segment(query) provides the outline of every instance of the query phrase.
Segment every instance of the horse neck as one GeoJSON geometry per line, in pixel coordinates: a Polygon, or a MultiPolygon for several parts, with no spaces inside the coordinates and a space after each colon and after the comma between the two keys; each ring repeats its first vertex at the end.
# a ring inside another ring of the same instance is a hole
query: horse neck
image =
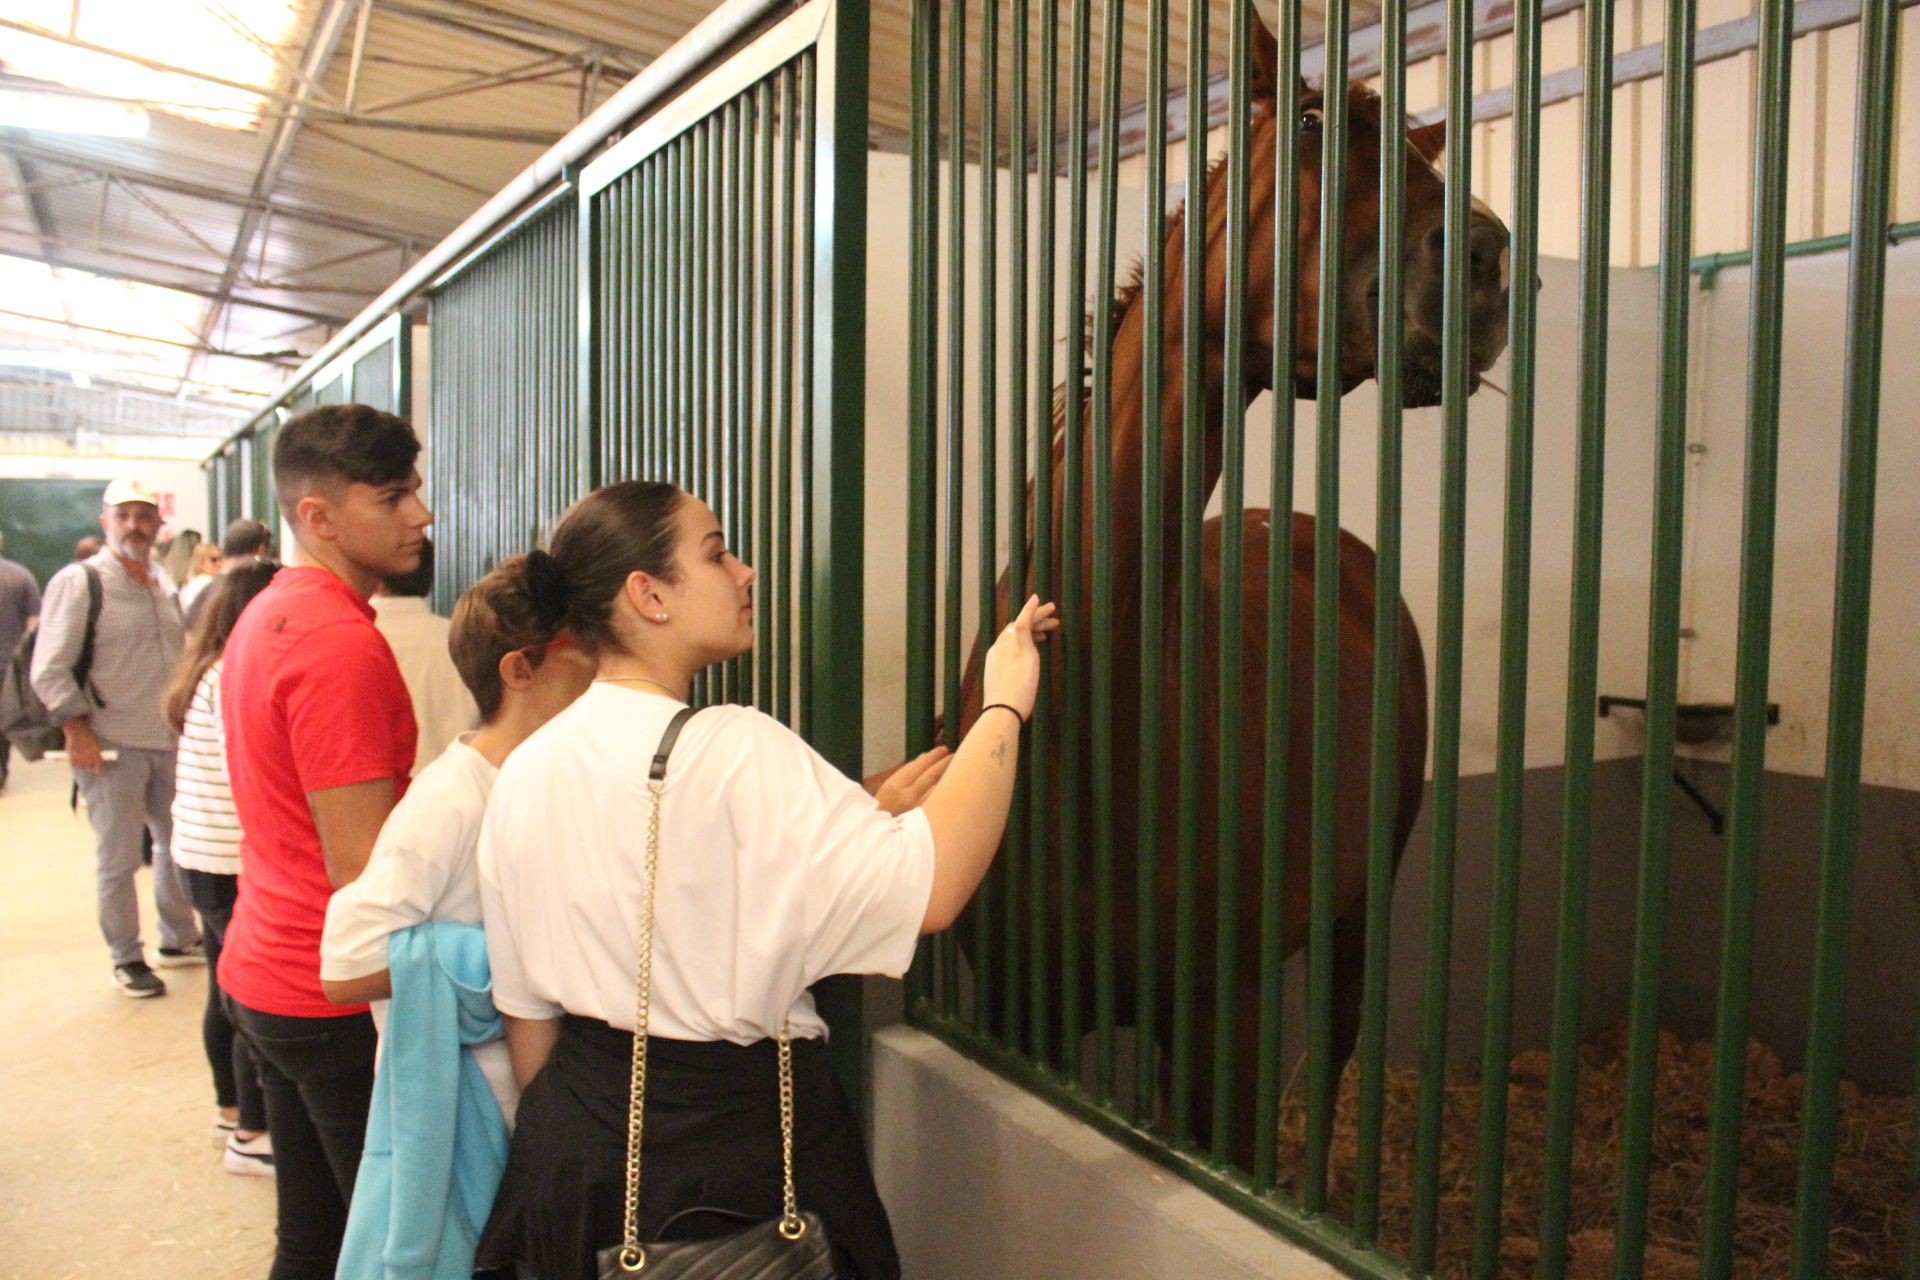
{"type": "MultiPolygon", "coordinates": [[[[1142,535],[1147,514],[1143,493],[1144,463],[1147,448],[1143,396],[1145,371],[1145,290],[1140,291],[1118,315],[1111,350],[1109,457],[1113,492],[1111,536],[1115,621],[1136,619],[1142,584],[1142,535]]],[[[1177,226],[1169,246],[1169,265],[1163,289],[1163,338],[1160,351],[1161,393],[1159,444],[1163,500],[1159,513],[1162,559],[1159,576],[1167,580],[1179,562],[1181,497],[1187,480],[1184,472],[1186,371],[1181,339],[1184,318],[1177,248],[1177,226]]],[[[1203,329],[1205,348],[1201,362],[1202,435],[1198,486],[1203,496],[1211,493],[1222,472],[1222,412],[1228,409],[1223,380],[1223,353],[1217,336],[1203,329]]],[[[1082,401],[1080,435],[1082,511],[1079,546],[1086,617],[1090,617],[1094,535],[1092,447],[1095,406],[1090,395],[1082,401]]],[[[1053,456],[1054,546],[1065,548],[1065,414],[1056,417],[1053,456]]],[[[1244,412],[1252,394],[1233,397],[1231,411],[1244,412]]]]}

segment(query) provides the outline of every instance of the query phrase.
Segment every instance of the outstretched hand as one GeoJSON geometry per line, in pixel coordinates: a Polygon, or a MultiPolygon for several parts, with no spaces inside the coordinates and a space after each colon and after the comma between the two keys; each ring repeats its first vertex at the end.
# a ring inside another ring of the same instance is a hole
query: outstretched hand
{"type": "Polygon", "coordinates": [[[897,817],[918,807],[942,777],[951,761],[951,755],[945,746],[937,746],[887,773],[876,775],[865,782],[866,787],[882,809],[897,817]]]}

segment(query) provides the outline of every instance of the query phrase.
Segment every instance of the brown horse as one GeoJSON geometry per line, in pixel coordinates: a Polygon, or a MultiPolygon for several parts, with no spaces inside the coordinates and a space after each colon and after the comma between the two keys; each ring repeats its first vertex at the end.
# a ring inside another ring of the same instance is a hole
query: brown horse
{"type": "MultiPolygon", "coordinates": [[[[1142,698],[1161,697],[1156,954],[1161,961],[1152,1025],[1137,1030],[1169,1042],[1177,843],[1178,675],[1190,660],[1203,671],[1203,732],[1191,748],[1200,756],[1199,922],[1193,1114],[1197,1139],[1210,1142],[1218,815],[1220,551],[1228,535],[1243,541],[1242,640],[1248,696],[1239,751],[1240,904],[1233,1151],[1243,1168],[1252,1162],[1256,1030],[1259,1020],[1260,855],[1265,797],[1264,741],[1270,512],[1248,509],[1238,531],[1211,520],[1204,530],[1204,633],[1198,653],[1182,652],[1177,617],[1183,378],[1181,343],[1184,264],[1180,215],[1167,226],[1161,292],[1164,304],[1162,460],[1168,482],[1163,510],[1148,514],[1139,502],[1143,456],[1141,380],[1145,367],[1143,285],[1115,299],[1111,433],[1114,551],[1112,756],[1117,795],[1133,796],[1140,782],[1139,728],[1142,698]],[[1146,616],[1164,619],[1164,663],[1158,689],[1141,686],[1139,640],[1146,616]],[[1165,563],[1141,565],[1142,521],[1160,519],[1165,563]]],[[[1208,183],[1202,492],[1211,492],[1221,473],[1223,414],[1241,413],[1268,384],[1273,340],[1274,176],[1282,155],[1298,165],[1300,197],[1294,384],[1281,392],[1313,394],[1316,352],[1320,97],[1303,89],[1298,120],[1276,119],[1277,51],[1271,35],[1256,19],[1249,173],[1246,382],[1230,389],[1224,383],[1228,200],[1224,182],[1208,183]]],[[[1363,935],[1376,563],[1370,549],[1343,532],[1340,549],[1333,1045],[1335,1073],[1351,1055],[1357,1034],[1363,935]]],[[[1289,955],[1308,941],[1314,520],[1293,514],[1293,591],[1283,948],[1289,955]]],[[[1430,131],[1414,131],[1406,165],[1405,403],[1434,404],[1439,399],[1444,187],[1433,163],[1438,138],[1430,131]]],[[[1346,295],[1340,357],[1344,393],[1374,374],[1381,115],[1377,98],[1357,87],[1351,91],[1346,223],[1341,232],[1346,295]]],[[[1396,866],[1421,802],[1427,737],[1424,659],[1414,622],[1401,605],[1396,866]]],[[[1471,386],[1505,346],[1505,226],[1477,207],[1472,230],[1471,386]]],[[[1127,801],[1113,812],[1117,1017],[1122,1025],[1135,1024],[1137,806],[1127,801]]],[[[1062,525],[1065,438],[1058,412],[1052,455],[1054,582],[1064,553],[1077,554],[1091,583],[1092,512],[1071,532],[1062,525]]],[[[1067,832],[1055,856],[1078,860],[1079,920],[1092,922],[1092,841],[1085,832],[1067,832]]],[[[982,647],[977,640],[962,682],[961,729],[979,715],[982,647]]],[[[1060,638],[1090,672],[1091,640],[1084,625],[1060,638]]],[[[1093,1007],[1092,948],[1081,946],[1082,1008],[1093,1007]]],[[[1034,760],[1059,801],[1060,759],[1034,760]]],[[[1091,618],[1091,588],[1068,604],[1071,619],[1091,618]]],[[[1064,694],[1057,652],[1047,697],[1058,709],[1064,694]]],[[[995,619],[983,620],[987,637],[1008,615],[1004,574],[995,619]]],[[[1077,812],[1091,815],[1093,799],[1081,769],[1077,812]]],[[[1057,913],[1061,891],[1057,868],[1048,888],[1057,913]]],[[[958,937],[970,946],[973,932],[963,921],[958,937]]],[[[1090,460],[1081,491],[1091,493],[1090,460]]]]}

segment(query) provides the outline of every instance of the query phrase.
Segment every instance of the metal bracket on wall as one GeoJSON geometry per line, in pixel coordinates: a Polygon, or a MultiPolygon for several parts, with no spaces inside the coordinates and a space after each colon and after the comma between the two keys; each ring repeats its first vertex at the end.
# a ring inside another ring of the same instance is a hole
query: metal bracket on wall
{"type": "MultiPolygon", "coordinates": [[[[1724,737],[1730,729],[1735,709],[1732,704],[1722,703],[1676,703],[1676,735],[1680,741],[1698,745],[1724,737]]],[[[1725,834],[1725,814],[1676,768],[1673,773],[1673,782],[1708,819],[1713,835],[1725,834]]],[[[1646,711],[1646,699],[1602,694],[1598,700],[1597,715],[1607,718],[1614,707],[1646,711]]],[[[1766,708],[1766,722],[1770,728],[1780,723],[1780,704],[1769,702],[1766,708]]]]}

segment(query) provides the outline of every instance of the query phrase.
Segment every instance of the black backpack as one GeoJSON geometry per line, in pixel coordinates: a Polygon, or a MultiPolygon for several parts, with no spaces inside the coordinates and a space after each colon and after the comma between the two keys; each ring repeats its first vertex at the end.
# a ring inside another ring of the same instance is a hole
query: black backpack
{"type": "MultiPolygon", "coordinates": [[[[0,730],[27,761],[38,761],[47,751],[64,749],[64,735],[33,688],[30,678],[39,627],[32,628],[21,638],[9,660],[0,689],[0,730]]],[[[92,565],[83,565],[88,587],[88,608],[82,648],[73,670],[75,680],[98,707],[106,705],[91,684],[95,636],[103,602],[103,586],[98,572],[92,565]]]]}

